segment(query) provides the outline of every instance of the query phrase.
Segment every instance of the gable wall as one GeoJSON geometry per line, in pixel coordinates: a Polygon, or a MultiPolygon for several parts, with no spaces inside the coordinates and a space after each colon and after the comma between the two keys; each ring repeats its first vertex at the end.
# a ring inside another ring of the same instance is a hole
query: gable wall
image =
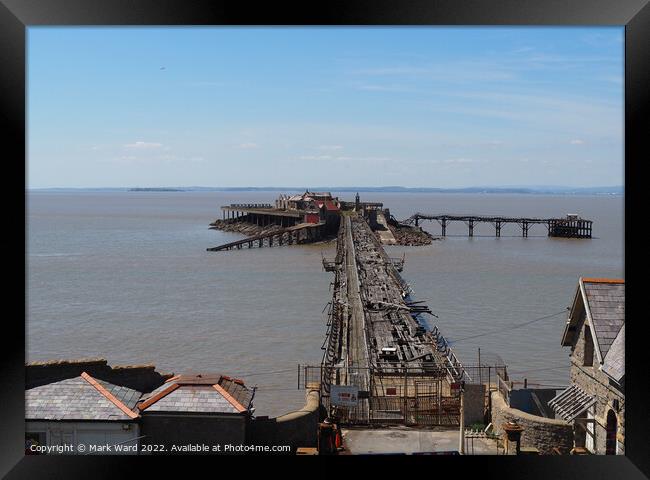
{"type": "MultiPolygon", "coordinates": [[[[584,356],[586,314],[583,308],[576,326],[576,333],[571,354],[571,363],[570,380],[589,394],[597,396],[597,402],[595,406],[595,418],[596,422],[595,433],[595,445],[596,453],[605,454],[606,430],[606,420],[608,411],[612,408],[612,400],[619,399],[620,413],[615,411],[618,421],[617,439],[624,444],[625,428],[625,410],[623,393],[610,383],[610,378],[599,369],[600,365],[595,351],[598,347],[594,340],[594,356],[593,367],[583,366],[584,356]]],[[[583,438],[585,433],[577,432],[575,437],[583,438]]],[[[624,449],[623,445],[619,448],[624,449]]]]}

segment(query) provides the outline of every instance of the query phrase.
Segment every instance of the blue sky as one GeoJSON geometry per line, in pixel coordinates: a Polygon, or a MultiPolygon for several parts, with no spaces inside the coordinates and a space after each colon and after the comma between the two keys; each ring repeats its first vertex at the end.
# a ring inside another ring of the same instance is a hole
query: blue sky
{"type": "Polygon", "coordinates": [[[28,182],[29,188],[59,187],[188,186],[375,186],[444,187],[523,185],[603,186],[623,184],[624,81],[624,27],[412,28],[77,28],[29,27],[28,32],[28,182]]]}

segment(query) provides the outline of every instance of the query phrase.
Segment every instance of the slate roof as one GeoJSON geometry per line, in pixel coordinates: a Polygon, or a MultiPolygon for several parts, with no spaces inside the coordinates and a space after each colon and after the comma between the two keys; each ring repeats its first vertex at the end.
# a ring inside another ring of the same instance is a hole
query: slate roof
{"type": "Polygon", "coordinates": [[[233,397],[241,404],[247,407],[252,399],[252,391],[246,387],[242,380],[223,375],[221,377],[218,383],[225,391],[233,397]]]}
{"type": "Polygon", "coordinates": [[[80,376],[44,385],[27,390],[25,394],[26,420],[100,420],[127,421],[138,416],[129,408],[129,404],[134,405],[133,399],[138,399],[142,393],[125,387],[121,387],[102,381],[98,381],[84,373],[80,376]],[[120,397],[125,399],[130,404],[122,403],[120,397]],[[117,395],[109,393],[115,391],[117,395]]]}
{"type": "Polygon", "coordinates": [[[625,374],[625,325],[623,325],[620,330],[616,338],[611,345],[604,360],[602,368],[603,372],[616,381],[620,383],[625,374]]]}
{"type": "Polygon", "coordinates": [[[132,410],[135,408],[136,404],[142,395],[142,393],[138,391],[122,386],[115,385],[108,382],[100,379],[96,379],[98,383],[102,385],[102,386],[130,409],[132,410]]]}
{"type": "Polygon", "coordinates": [[[593,326],[593,330],[599,347],[602,360],[606,357],[611,346],[625,322],[625,285],[622,280],[600,279],[582,278],[581,281],[583,285],[593,326]]]}
{"type": "Polygon", "coordinates": [[[177,412],[181,411],[185,412],[220,413],[231,413],[236,414],[240,412],[211,386],[184,386],[175,390],[146,408],[145,412],[177,412]]]}
{"type": "Polygon", "coordinates": [[[203,413],[218,413],[239,414],[247,411],[252,392],[245,387],[243,381],[222,375],[179,375],[170,379],[165,383],[150,393],[142,396],[138,405],[139,410],[144,413],[151,412],[180,412],[203,413]]]}

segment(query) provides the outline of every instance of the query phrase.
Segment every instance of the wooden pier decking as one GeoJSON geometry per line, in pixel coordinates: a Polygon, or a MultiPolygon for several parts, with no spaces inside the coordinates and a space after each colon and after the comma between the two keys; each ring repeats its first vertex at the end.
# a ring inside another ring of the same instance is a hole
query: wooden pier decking
{"type": "Polygon", "coordinates": [[[518,224],[521,228],[523,237],[528,237],[530,227],[537,224],[547,226],[547,236],[551,237],[574,238],[592,238],[592,229],[593,221],[581,218],[576,215],[568,215],[563,218],[541,218],[469,215],[429,214],[417,213],[400,223],[419,225],[421,220],[437,221],[441,226],[441,235],[446,236],[447,226],[452,222],[464,222],[468,227],[468,235],[473,238],[475,223],[489,223],[495,226],[495,236],[500,238],[502,226],[506,224],[518,224]]]}
{"type": "Polygon", "coordinates": [[[336,260],[323,260],[324,270],[335,272],[328,333],[321,371],[321,382],[323,394],[327,399],[332,385],[356,386],[358,390],[358,405],[354,408],[338,412],[345,424],[423,423],[432,425],[442,423],[441,408],[448,403],[454,412],[452,423],[458,420],[458,396],[452,392],[452,385],[465,379],[466,373],[437,328],[428,332],[415,317],[432,311],[424,304],[408,300],[408,287],[397,272],[403,268],[404,259],[389,258],[365,219],[357,215],[349,215],[342,218],[337,244],[336,260]],[[435,416],[425,413],[434,410],[438,412],[435,416]]]}

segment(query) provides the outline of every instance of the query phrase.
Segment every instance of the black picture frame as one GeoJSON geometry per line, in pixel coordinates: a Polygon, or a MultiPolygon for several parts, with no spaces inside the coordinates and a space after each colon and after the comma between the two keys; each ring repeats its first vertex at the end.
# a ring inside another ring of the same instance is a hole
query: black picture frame
{"type": "MultiPolygon", "coordinates": [[[[26,27],[45,25],[391,25],[625,25],[625,265],[627,300],[626,309],[632,318],[627,327],[626,371],[626,455],[614,457],[445,457],[429,457],[373,460],[372,465],[391,466],[402,469],[407,464],[439,474],[443,468],[475,475],[520,478],[642,478],[650,473],[650,416],[647,412],[649,375],[646,366],[641,293],[641,252],[634,240],[644,222],[639,216],[643,204],[641,166],[649,158],[646,138],[650,129],[647,112],[650,76],[648,47],[650,43],[650,8],[647,0],[413,0],[401,2],[382,0],[367,2],[356,0],[301,3],[291,6],[268,2],[251,5],[245,2],[206,0],[0,0],[0,125],[14,154],[5,158],[6,165],[13,162],[17,168],[5,180],[5,214],[9,219],[2,242],[5,255],[15,259],[5,297],[15,305],[15,314],[6,316],[2,356],[1,397],[2,435],[0,454],[0,473],[8,478],[96,478],[130,476],[136,464],[144,467],[145,475],[154,464],[167,468],[169,457],[160,458],[24,456],[24,386],[25,330],[19,316],[21,311],[25,320],[26,304],[19,300],[25,291],[25,265],[16,253],[25,247],[26,231],[25,200],[25,169],[20,167],[19,158],[26,159],[25,102],[26,27]],[[7,324],[17,326],[17,332],[7,334],[7,324]]],[[[339,469],[345,461],[330,459],[329,465],[339,469]]],[[[312,467],[306,464],[302,473],[307,474],[312,467]]],[[[187,473],[199,474],[192,466],[187,473]]],[[[175,457],[187,466],[187,459],[175,457]]]]}

